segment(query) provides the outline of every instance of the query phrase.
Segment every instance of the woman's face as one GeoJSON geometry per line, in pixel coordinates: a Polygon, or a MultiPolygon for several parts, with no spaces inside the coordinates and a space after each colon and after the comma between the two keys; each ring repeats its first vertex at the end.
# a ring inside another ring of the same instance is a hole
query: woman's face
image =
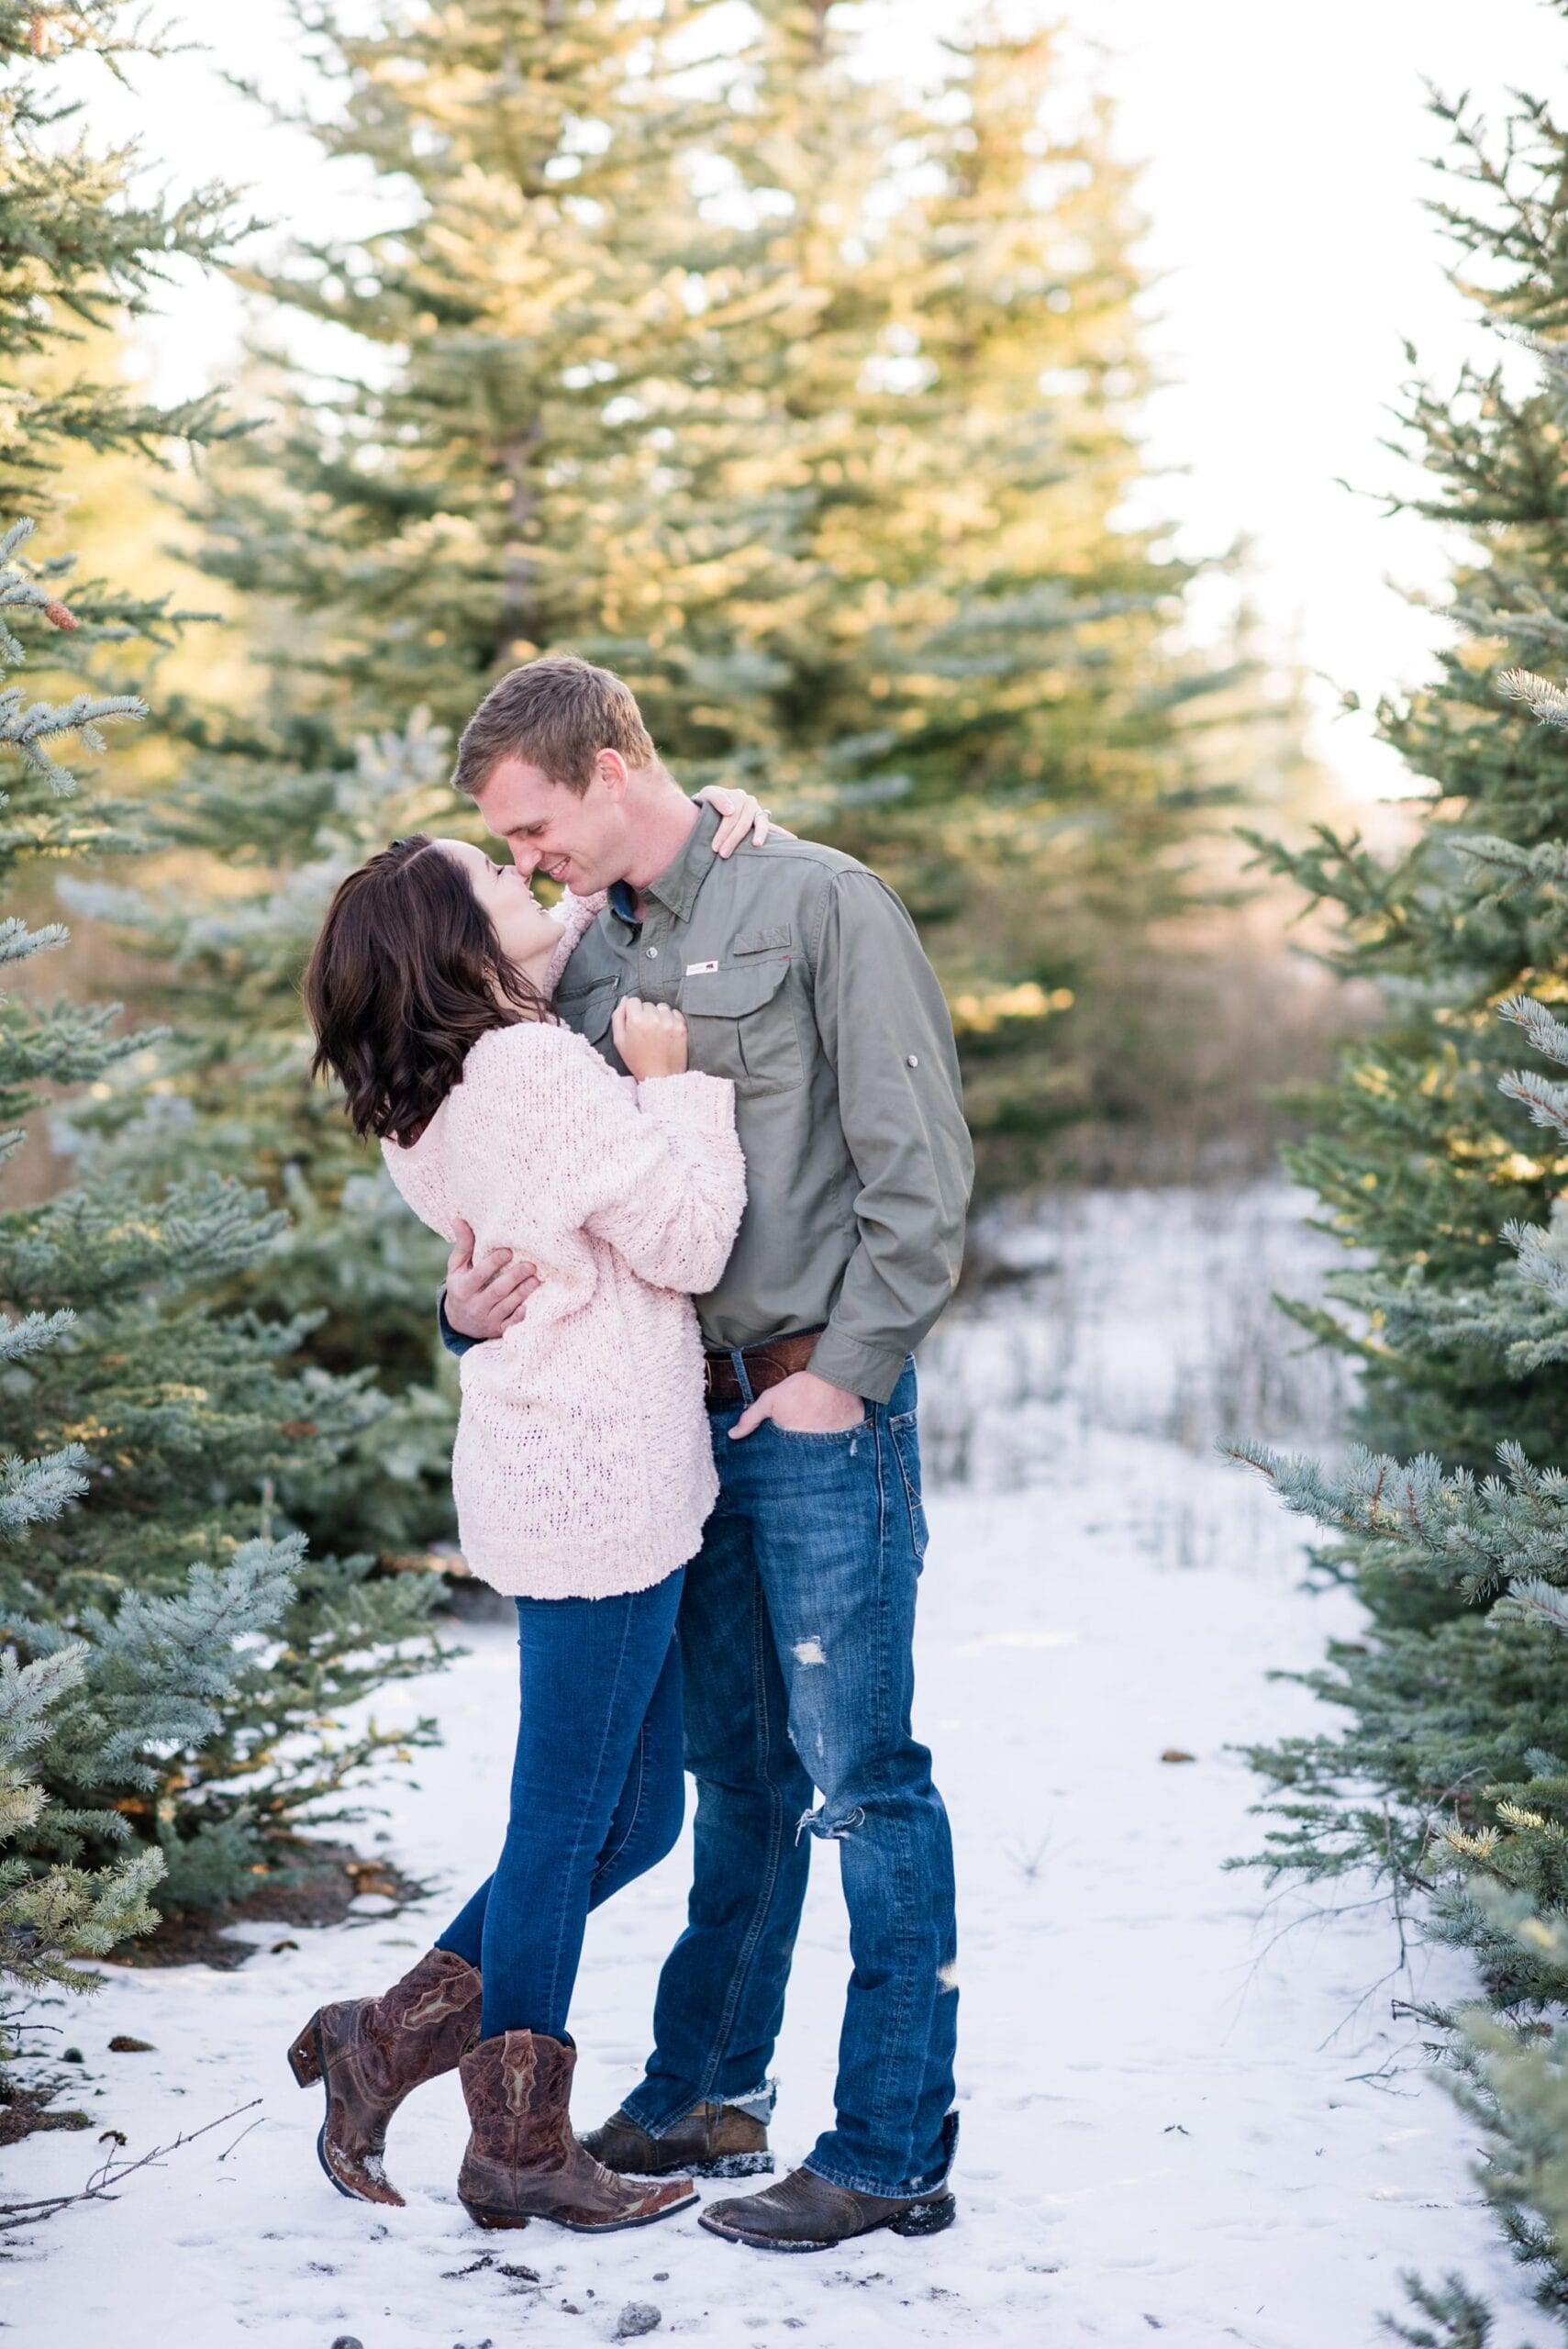
{"type": "Polygon", "coordinates": [[[561,935],[559,924],[534,898],[528,879],[513,865],[498,866],[480,849],[459,840],[440,839],[435,844],[438,850],[462,866],[477,901],[492,922],[504,954],[514,964],[526,967],[552,953],[561,935]]]}

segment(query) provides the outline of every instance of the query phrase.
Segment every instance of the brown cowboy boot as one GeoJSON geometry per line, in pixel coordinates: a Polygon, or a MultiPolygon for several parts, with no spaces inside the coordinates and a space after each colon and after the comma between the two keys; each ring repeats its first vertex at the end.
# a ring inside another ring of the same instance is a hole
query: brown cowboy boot
{"type": "Polygon", "coordinates": [[[473,2220],[485,2228],[520,2228],[536,2215],[576,2232],[607,2232],[644,2225],[686,2207],[697,2199],[689,2177],[635,2186],[614,2175],[586,2153],[571,2130],[569,2108],[575,2045],[523,2029],[484,2040],[463,2055],[459,2069],[473,2129],[458,2180],[458,2194],[473,2220]]]}
{"type": "Polygon", "coordinates": [[[917,2196],[889,2198],[840,2187],[803,2167],[755,2195],[713,2202],[700,2215],[702,2227],[728,2240],[778,2252],[806,2253],[826,2249],[884,2227],[906,2238],[940,2232],[953,2222],[958,2205],[945,2185],[917,2196]]]}
{"type": "Polygon", "coordinates": [[[680,2171],[694,2176],[729,2179],[773,2173],[774,2167],[765,2121],[742,2108],[704,2099],[655,2139],[622,2109],[581,2139],[585,2150],[606,2167],[619,2174],[655,2176],[680,2171]]]}
{"type": "Polygon", "coordinates": [[[289,2065],[301,2087],[324,2082],[327,2111],[317,2140],[318,2159],[328,2178],[345,2196],[402,2207],[404,2199],[386,2177],[382,2163],[387,2128],[399,2105],[414,2087],[451,2070],[478,2033],[482,1999],[481,1974],[456,1954],[432,1948],[405,1977],[379,1998],[330,2003],[315,2013],[288,2050],[289,2065]]]}

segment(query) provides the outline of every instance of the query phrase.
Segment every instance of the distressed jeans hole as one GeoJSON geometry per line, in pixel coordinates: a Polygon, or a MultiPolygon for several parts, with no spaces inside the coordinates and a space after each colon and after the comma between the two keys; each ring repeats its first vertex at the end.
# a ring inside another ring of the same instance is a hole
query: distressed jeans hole
{"type": "Polygon", "coordinates": [[[803,1814],[797,1825],[795,1840],[797,1843],[802,1833],[808,1831],[823,1840],[840,1840],[863,1824],[865,1814],[862,1808],[856,1807],[838,1818],[832,1817],[825,1806],[803,1814]]]}

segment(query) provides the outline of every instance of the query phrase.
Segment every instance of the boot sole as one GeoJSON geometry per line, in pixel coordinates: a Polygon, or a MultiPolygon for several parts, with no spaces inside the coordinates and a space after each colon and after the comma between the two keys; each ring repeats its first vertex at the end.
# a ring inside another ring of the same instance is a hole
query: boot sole
{"type": "Polygon", "coordinates": [[[325,2112],[316,2143],[318,2164],[328,2181],[342,2197],[376,2207],[406,2207],[400,2195],[393,2202],[383,2205],[380,2198],[361,2194],[344,2183],[329,2163],[326,2147],[327,2126],[330,2116],[330,2087],[321,2043],[317,2011],[291,2045],[286,2058],[298,2085],[305,2089],[320,2082],[325,2095],[325,2112]]]}
{"type": "Polygon", "coordinates": [[[618,2168],[601,2155],[595,2156],[617,2175],[654,2180],[673,2175],[709,2180],[730,2180],[774,2174],[775,2159],[770,2152],[717,2156],[706,2162],[684,2160],[663,2171],[642,2168],[618,2168]]]}
{"type": "Polygon", "coordinates": [[[792,2240],[743,2231],[704,2211],[698,2223],[725,2242],[782,2254],[807,2254],[840,2248],[846,2243],[862,2240],[872,2232],[886,2230],[906,2239],[933,2235],[944,2231],[953,2223],[957,2214],[956,2198],[948,2195],[922,2203],[851,2236],[802,2240],[792,2240]]]}
{"type": "Polygon", "coordinates": [[[463,2207],[475,2224],[488,2231],[521,2230],[535,2218],[570,2232],[585,2234],[605,2234],[643,2227],[673,2216],[695,2204],[699,2198],[695,2194],[641,2215],[595,2224],[573,2221],[543,2211],[520,2213],[463,2201],[463,2207]]]}

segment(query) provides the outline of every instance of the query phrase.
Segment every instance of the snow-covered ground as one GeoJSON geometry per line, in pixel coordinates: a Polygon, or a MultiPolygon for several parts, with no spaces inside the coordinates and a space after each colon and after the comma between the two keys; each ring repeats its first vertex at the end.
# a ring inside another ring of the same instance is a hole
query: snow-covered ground
{"type": "MultiPolygon", "coordinates": [[[[334,2194],[314,2162],[320,2099],[294,2088],[283,2051],[317,2002],[377,1987],[404,1969],[490,1862],[501,1822],[515,1698],[506,1624],[473,1626],[464,1662],[383,1702],[440,1714],[448,1741],[395,1789],[381,1848],[440,1890],[414,1915],[371,1899],[340,1929],[246,1928],[260,1948],[240,1972],[113,1970],[102,1998],[69,2014],[95,2112],[137,2153],[260,2098],[256,2109],[128,2182],[117,2203],[72,2210],[36,2232],[8,2272],[6,2339],[63,2349],[213,2349],[261,2341],[270,2349],[489,2349],[610,2340],[628,2302],[657,2307],[664,2332],[724,2349],[874,2349],[879,2343],[1137,2343],[1156,2332],[1175,2349],[1354,2349],[1399,2300],[1398,2270],[1462,2270],[1506,2311],[1505,2339],[1544,2344],[1471,2184],[1466,2126],[1423,2075],[1411,2026],[1390,2018],[1390,1993],[1454,1995],[1463,1979],[1446,1958],[1394,1981],[1392,1935],[1375,1909],[1322,1918],[1220,1862],[1256,1844],[1255,1786],[1230,1744],[1307,1723],[1308,1700],[1263,1674],[1315,1662],[1351,1605],[1302,1593],[1299,1538],[1258,1484],[1212,1454],[1223,1429],[1323,1442],[1339,1402],[1331,1367],[1297,1358],[1267,1294],[1314,1286],[1325,1249],[1297,1228],[1301,1201],[1273,1186],[1224,1197],[1124,1192],[1075,1201],[995,1242],[1027,1275],[953,1319],[927,1351],[926,1405],[939,1486],[924,1591],[918,1716],[955,1820],[962,1923],[961,2222],[945,2236],[907,2243],[884,2234],[817,2258],[771,2258],[706,2237],[689,2218],[595,2243],[539,2224],[501,2239],[473,2229],[453,2195],[463,2123],[455,2080],[422,2090],[395,2122],[388,2162],[409,2207],[379,2211],[334,2194]],[[150,2054],[107,2053],[117,2032],[152,2042],[150,2054]]],[[[599,2120],[638,2075],[657,1965],[682,1917],[685,1858],[683,1851],[592,1921],[576,2006],[579,2121],[599,2120]]],[[[780,2057],[779,2152],[803,2153],[827,2113],[847,1955],[832,1846],[819,1845],[780,2057]]],[[[0,2197],[79,2184],[91,2140],[41,2136],[2,2157],[0,2197]]]]}

